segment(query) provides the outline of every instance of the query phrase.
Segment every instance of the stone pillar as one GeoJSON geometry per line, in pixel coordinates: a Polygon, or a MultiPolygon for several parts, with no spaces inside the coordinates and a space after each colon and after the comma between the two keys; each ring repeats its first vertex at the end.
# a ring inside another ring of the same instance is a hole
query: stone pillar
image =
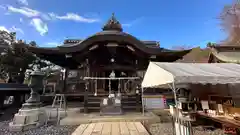
{"type": "Polygon", "coordinates": [[[31,93],[29,98],[23,105],[21,109],[19,109],[19,112],[14,115],[14,117],[13,121],[9,123],[10,129],[10,130],[15,131],[22,131],[38,127],[44,124],[46,120],[46,113],[44,109],[42,107],[41,109],[40,97],[38,93],[39,91],[43,89],[43,81],[44,75],[43,73],[39,71],[36,71],[31,73],[30,78],[29,86],[31,89],[31,93]]]}

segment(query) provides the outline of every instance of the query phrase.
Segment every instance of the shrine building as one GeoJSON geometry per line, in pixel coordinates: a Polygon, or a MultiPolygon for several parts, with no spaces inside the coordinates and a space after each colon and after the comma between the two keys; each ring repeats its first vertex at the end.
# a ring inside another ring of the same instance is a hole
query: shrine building
{"type": "Polygon", "coordinates": [[[58,92],[77,96],[75,95],[82,96],[84,103],[85,113],[94,110],[99,110],[100,104],[100,98],[99,102],[89,101],[95,97],[107,97],[112,93],[121,93],[122,106],[123,110],[137,109],[139,105],[141,108],[141,92],[138,91],[145,71],[148,67],[149,61],[166,62],[173,62],[181,58],[191,51],[189,50],[170,50],[161,47],[159,41],[147,41],[141,40],[123,31],[122,25],[120,23],[113,15],[102,28],[102,30],[84,39],[69,39],[65,40],[63,45],[51,48],[37,47],[31,46],[27,49],[41,58],[49,61],[66,69],[64,82],[58,92]]]}

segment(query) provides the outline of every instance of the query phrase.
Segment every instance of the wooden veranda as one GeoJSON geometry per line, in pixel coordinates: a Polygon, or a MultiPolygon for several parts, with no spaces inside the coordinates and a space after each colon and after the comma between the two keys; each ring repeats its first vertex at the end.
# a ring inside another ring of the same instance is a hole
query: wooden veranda
{"type": "Polygon", "coordinates": [[[101,123],[96,123],[86,124],[82,124],[71,134],[74,135],[149,135],[148,131],[145,128],[140,122],[105,122],[101,123]]]}

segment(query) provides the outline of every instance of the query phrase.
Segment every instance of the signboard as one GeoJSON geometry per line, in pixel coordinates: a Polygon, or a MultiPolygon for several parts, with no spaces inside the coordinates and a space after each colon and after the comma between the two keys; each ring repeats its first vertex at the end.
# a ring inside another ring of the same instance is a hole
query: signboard
{"type": "Polygon", "coordinates": [[[229,127],[224,125],[223,127],[224,129],[224,133],[227,134],[232,135],[236,135],[236,128],[229,127]]]}
{"type": "Polygon", "coordinates": [[[165,108],[164,99],[165,98],[144,98],[145,102],[145,108],[148,109],[164,109],[165,108]]]}

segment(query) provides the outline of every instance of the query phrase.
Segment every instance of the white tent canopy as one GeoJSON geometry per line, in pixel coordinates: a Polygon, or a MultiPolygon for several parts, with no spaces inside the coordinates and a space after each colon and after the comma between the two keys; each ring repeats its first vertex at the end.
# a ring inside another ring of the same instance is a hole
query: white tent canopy
{"type": "MultiPolygon", "coordinates": [[[[182,120],[185,121],[179,114],[178,106],[177,91],[182,87],[177,85],[181,84],[221,84],[240,83],[240,65],[236,64],[224,63],[215,63],[211,64],[207,63],[168,63],[154,62],[150,62],[150,63],[146,72],[144,78],[142,82],[142,96],[143,94],[144,88],[151,87],[165,87],[167,86],[172,89],[175,101],[176,112],[175,117],[175,126],[176,134],[182,133],[180,124],[182,120]]],[[[142,108],[143,114],[144,116],[144,111],[145,109],[144,104],[142,104],[142,108]]],[[[144,99],[142,97],[142,103],[144,103],[144,99]]],[[[188,121],[190,125],[191,128],[191,123],[188,121]]]]}
{"type": "Polygon", "coordinates": [[[163,86],[167,84],[171,84],[173,83],[177,85],[180,84],[208,84],[206,83],[215,84],[223,84],[236,83],[240,83],[240,65],[236,64],[226,63],[211,63],[213,64],[205,63],[170,63],[154,62],[150,62],[150,63],[146,72],[144,78],[142,82],[142,86],[143,88],[150,87],[159,87],[163,86]]]}

